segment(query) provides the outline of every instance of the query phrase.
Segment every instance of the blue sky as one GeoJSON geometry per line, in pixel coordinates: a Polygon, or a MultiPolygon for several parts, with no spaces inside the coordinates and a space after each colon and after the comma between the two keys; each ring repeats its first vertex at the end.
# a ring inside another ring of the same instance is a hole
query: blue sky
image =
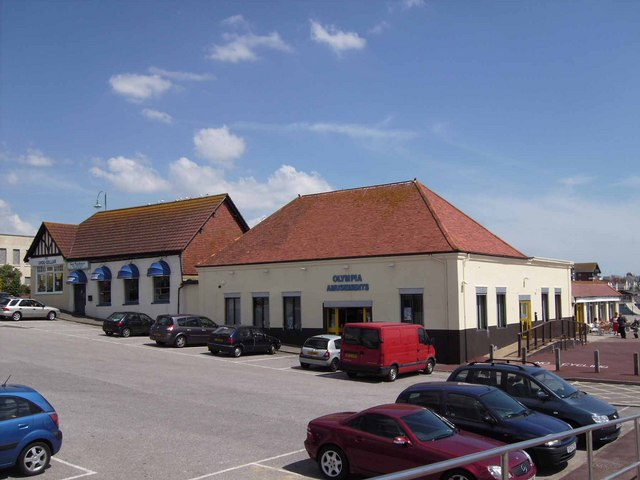
{"type": "Polygon", "coordinates": [[[4,178],[0,192],[0,219],[3,233],[34,234],[42,221],[78,223],[93,214],[98,191],[107,192],[109,210],[227,191],[251,225],[301,194],[417,179],[529,256],[598,263],[604,274],[640,273],[639,243],[640,133],[640,3],[636,1],[488,1],[368,0],[326,1],[1,0],[0,5],[0,161],[4,178]]]}

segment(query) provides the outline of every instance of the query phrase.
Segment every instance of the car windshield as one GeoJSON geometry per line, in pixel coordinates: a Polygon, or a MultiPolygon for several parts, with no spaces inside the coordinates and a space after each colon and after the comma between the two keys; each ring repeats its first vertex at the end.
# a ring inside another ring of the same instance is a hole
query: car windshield
{"type": "Polygon", "coordinates": [[[379,331],[375,329],[352,327],[346,327],[344,334],[344,341],[346,344],[359,345],[369,348],[375,349],[379,347],[380,342],[379,335],[379,331]]]}
{"type": "Polygon", "coordinates": [[[444,438],[454,435],[456,431],[454,427],[444,421],[430,410],[426,409],[410,414],[402,418],[407,427],[411,430],[418,439],[423,442],[438,440],[444,438]]]}
{"type": "Polygon", "coordinates": [[[119,321],[120,320],[124,318],[125,314],[120,312],[115,312],[117,313],[113,313],[109,316],[109,320],[119,321]]]}
{"type": "Polygon", "coordinates": [[[553,373],[546,370],[542,370],[539,372],[533,373],[532,376],[555,394],[562,398],[566,398],[575,394],[579,391],[563,379],[553,373]]]}
{"type": "Polygon", "coordinates": [[[328,339],[319,337],[313,337],[306,340],[303,346],[306,347],[310,348],[326,350],[328,345],[328,339]]]}
{"type": "Polygon", "coordinates": [[[235,329],[231,327],[225,326],[221,326],[212,332],[214,334],[231,336],[235,329]]]}
{"type": "Polygon", "coordinates": [[[491,411],[502,419],[507,419],[528,414],[529,410],[523,405],[502,391],[495,389],[485,394],[480,397],[483,404],[491,410],[491,411]]]}

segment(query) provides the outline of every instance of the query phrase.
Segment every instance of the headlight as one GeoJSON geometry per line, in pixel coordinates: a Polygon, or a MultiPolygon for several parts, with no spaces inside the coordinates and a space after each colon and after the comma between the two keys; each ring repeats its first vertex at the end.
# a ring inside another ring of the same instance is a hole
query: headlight
{"type": "MultiPolygon", "coordinates": [[[[501,466],[493,465],[487,467],[489,472],[491,476],[497,480],[501,480],[502,478],[502,470],[501,466]]],[[[508,477],[508,478],[512,478],[512,474],[510,473],[509,472],[508,477]]]]}
{"type": "Polygon", "coordinates": [[[595,423],[604,423],[609,421],[609,418],[605,415],[592,414],[592,419],[594,422],[595,423]]]}
{"type": "Polygon", "coordinates": [[[554,440],[544,443],[544,446],[549,447],[551,447],[559,444],[560,442],[561,444],[561,440],[555,439],[557,440],[554,440]]]}

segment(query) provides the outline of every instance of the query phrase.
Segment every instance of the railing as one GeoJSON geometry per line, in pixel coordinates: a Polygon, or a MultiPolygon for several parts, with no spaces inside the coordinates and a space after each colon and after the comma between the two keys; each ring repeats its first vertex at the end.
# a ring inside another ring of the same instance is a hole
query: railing
{"type": "Polygon", "coordinates": [[[394,473],[373,477],[376,480],[411,480],[419,477],[450,470],[492,457],[501,456],[502,480],[508,480],[509,476],[508,461],[509,452],[530,448],[554,440],[576,435],[586,434],[588,480],[594,480],[593,473],[594,456],[592,432],[601,428],[633,421],[635,434],[635,461],[615,472],[608,475],[600,480],[611,480],[629,472],[636,471],[636,478],[640,478],[640,413],[632,416],[621,418],[604,423],[591,425],[571,430],[565,432],[507,445],[482,452],[394,473]]]}
{"type": "Polygon", "coordinates": [[[555,340],[565,341],[571,339],[584,345],[587,341],[587,337],[589,330],[589,325],[582,322],[577,322],[571,317],[540,322],[529,329],[518,333],[518,353],[520,355],[524,346],[527,352],[537,348],[545,345],[555,340]]]}

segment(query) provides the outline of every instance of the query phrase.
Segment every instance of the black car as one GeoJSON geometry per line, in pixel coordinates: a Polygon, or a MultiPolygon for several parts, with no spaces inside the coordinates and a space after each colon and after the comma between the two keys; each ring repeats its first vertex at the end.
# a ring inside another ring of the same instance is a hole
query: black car
{"type": "Polygon", "coordinates": [[[159,344],[172,345],[178,348],[195,345],[205,345],[210,334],[219,327],[217,324],[208,318],[200,315],[184,314],[177,314],[175,315],[159,315],[150,330],[150,338],[159,344]]]}
{"type": "Polygon", "coordinates": [[[149,335],[150,329],[154,322],[154,320],[146,314],[138,312],[113,312],[108,318],[103,321],[103,330],[108,336],[115,334],[120,335],[123,337],[128,337],[132,335],[149,335]]]}
{"type": "MultiPolygon", "coordinates": [[[[508,443],[514,443],[572,430],[570,425],[556,418],[531,410],[502,391],[494,387],[455,382],[433,382],[416,384],[402,391],[395,402],[414,404],[429,408],[449,420],[458,428],[508,443]]],[[[528,450],[537,465],[555,467],[563,465],[575,455],[577,442],[575,435],[559,440],[553,440],[528,450]]]]}
{"type": "MultiPolygon", "coordinates": [[[[501,389],[529,408],[558,418],[568,423],[575,428],[585,426],[603,423],[620,418],[616,408],[608,403],[579,390],[554,373],[534,363],[516,364],[501,362],[473,362],[467,365],[459,367],[449,375],[448,381],[490,385],[501,389]]],[[[620,424],[615,424],[593,431],[593,442],[600,444],[614,441],[620,434],[620,424]]]]}
{"type": "Polygon", "coordinates": [[[245,353],[266,353],[273,354],[280,349],[281,343],[279,339],[275,337],[265,334],[259,327],[236,325],[238,326],[221,326],[210,335],[207,344],[209,350],[213,355],[223,352],[238,357],[245,353]]]}

